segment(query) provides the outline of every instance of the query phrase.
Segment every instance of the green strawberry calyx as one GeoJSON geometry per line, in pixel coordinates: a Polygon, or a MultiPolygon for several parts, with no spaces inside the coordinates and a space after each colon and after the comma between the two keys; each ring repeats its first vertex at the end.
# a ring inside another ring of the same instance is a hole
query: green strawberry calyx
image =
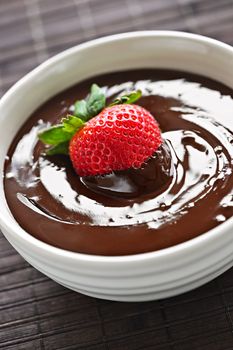
{"type": "Polygon", "coordinates": [[[104,93],[100,87],[96,84],[92,84],[89,95],[85,99],[76,101],[74,105],[74,111],[73,115],[69,114],[65,117],[61,119],[60,123],[41,130],[38,134],[38,137],[40,141],[49,146],[45,152],[48,155],[63,154],[68,155],[69,143],[71,139],[77,131],[84,127],[85,123],[92,118],[98,115],[104,108],[109,107],[116,105],[123,104],[130,104],[136,102],[140,98],[142,94],[140,90],[130,92],[117,98],[111,103],[106,107],[106,97],[104,93]]]}

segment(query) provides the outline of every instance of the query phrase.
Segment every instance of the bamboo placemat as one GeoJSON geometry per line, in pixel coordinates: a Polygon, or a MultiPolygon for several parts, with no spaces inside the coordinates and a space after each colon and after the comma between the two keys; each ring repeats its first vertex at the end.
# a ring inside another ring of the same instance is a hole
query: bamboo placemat
{"type": "MultiPolygon", "coordinates": [[[[39,350],[69,350],[73,349],[84,350],[142,350],[146,349],[157,350],[233,350],[233,269],[201,288],[181,296],[160,301],[144,303],[118,303],[94,299],[67,290],[44,276],[29,265],[22,259],[1,235],[0,240],[0,349],[39,350]]],[[[15,82],[25,74],[47,58],[69,47],[93,38],[120,32],[148,29],[168,29],[199,33],[233,44],[233,0],[64,0],[0,0],[0,91],[1,95],[15,82]]]]}

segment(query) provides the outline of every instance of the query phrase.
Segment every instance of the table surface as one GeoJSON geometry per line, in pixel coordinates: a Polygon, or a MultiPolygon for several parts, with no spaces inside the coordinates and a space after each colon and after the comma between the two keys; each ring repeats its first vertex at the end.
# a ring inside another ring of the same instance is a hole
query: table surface
{"type": "MultiPolygon", "coordinates": [[[[37,271],[21,258],[0,233],[0,349],[16,349],[69,350],[73,349],[102,350],[142,350],[146,349],[167,350],[233,350],[233,268],[207,285],[188,293],[177,297],[159,301],[144,303],[118,303],[95,299],[72,292],[60,286],[37,271]]],[[[164,29],[179,30],[203,34],[233,44],[233,0],[64,0],[0,0],[0,91],[1,95],[21,77],[47,58],[69,47],[93,38],[115,33],[148,29],[164,29]]]]}

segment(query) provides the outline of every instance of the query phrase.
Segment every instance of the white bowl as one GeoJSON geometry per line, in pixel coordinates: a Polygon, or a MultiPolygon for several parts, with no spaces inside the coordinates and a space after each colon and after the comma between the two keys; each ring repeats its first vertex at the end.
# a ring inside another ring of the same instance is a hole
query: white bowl
{"type": "MultiPolygon", "coordinates": [[[[3,180],[1,176],[0,197],[0,225],[3,233],[16,250],[33,266],[62,285],[79,292],[100,298],[123,301],[141,301],[152,300],[176,295],[199,286],[212,279],[233,265],[233,218],[202,235],[186,242],[169,248],[154,252],[120,257],[96,256],[71,252],[53,247],[34,238],[20,227],[11,214],[6,202],[3,187],[3,180]]],[[[95,40],[72,48],[50,59],[28,74],[10,89],[0,101],[0,169],[3,173],[4,160],[9,146],[17,131],[33,111],[45,101],[57,93],[82,80],[100,73],[109,72],[132,68],[168,68],[196,73],[210,77],[223,83],[233,89],[233,48],[220,42],[201,36],[179,32],[159,31],[144,31],[115,35],[95,40]]]]}

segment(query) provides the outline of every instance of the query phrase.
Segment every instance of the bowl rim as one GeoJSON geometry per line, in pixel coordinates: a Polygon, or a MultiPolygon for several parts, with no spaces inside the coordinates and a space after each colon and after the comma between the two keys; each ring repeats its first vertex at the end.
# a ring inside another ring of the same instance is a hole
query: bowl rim
{"type": "MultiPolygon", "coordinates": [[[[7,231],[13,232],[20,239],[30,244],[35,248],[49,254],[59,256],[63,258],[86,262],[118,264],[137,261],[141,262],[153,259],[160,259],[179,256],[182,254],[189,254],[192,250],[202,248],[219,238],[227,231],[233,227],[233,217],[204,233],[196,237],[182,243],[156,251],[148,252],[137,254],[118,256],[111,256],[93,255],[75,252],[70,251],[50,245],[34,237],[21,227],[16,220],[12,217],[15,223],[10,221],[0,213],[0,225],[7,231]],[[15,222],[18,225],[16,233],[15,222]]],[[[217,40],[197,34],[188,33],[180,31],[160,30],[146,30],[144,31],[135,31],[109,35],[95,39],[76,45],[57,54],[46,60],[24,76],[9,89],[3,96],[0,101],[0,108],[4,108],[13,93],[18,89],[29,81],[41,71],[47,69],[52,65],[57,64],[75,53],[88,48],[93,48],[101,44],[119,41],[126,39],[146,38],[150,37],[165,38],[171,38],[188,39],[188,40],[206,44],[210,47],[216,47],[228,52],[233,56],[233,47],[217,40]]]]}

